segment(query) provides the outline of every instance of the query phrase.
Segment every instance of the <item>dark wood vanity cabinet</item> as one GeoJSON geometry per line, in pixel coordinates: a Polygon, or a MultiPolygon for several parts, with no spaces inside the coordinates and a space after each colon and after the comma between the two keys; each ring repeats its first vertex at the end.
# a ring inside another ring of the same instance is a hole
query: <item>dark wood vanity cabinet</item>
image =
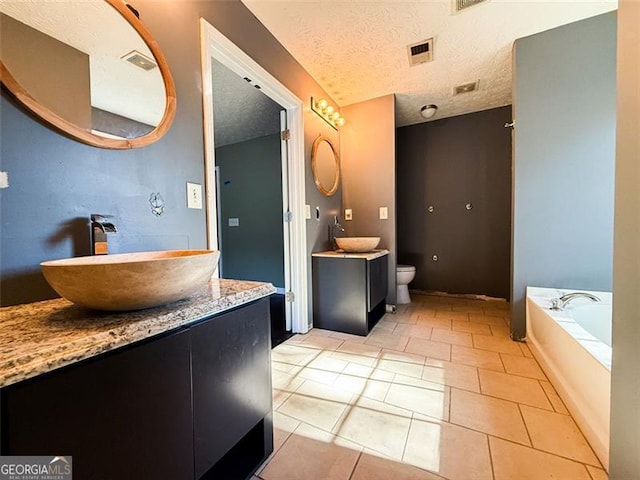
{"type": "Polygon", "coordinates": [[[312,256],[313,278],[313,327],[360,335],[367,335],[371,329],[384,314],[386,309],[386,299],[388,280],[388,254],[371,259],[354,256],[312,256]]]}
{"type": "Polygon", "coordinates": [[[73,472],[75,480],[128,479],[180,480],[217,478],[227,480],[248,478],[273,449],[271,403],[269,300],[265,298],[174,332],[156,337],[2,389],[0,393],[0,454],[5,455],[70,455],[73,459],[73,472]]]}

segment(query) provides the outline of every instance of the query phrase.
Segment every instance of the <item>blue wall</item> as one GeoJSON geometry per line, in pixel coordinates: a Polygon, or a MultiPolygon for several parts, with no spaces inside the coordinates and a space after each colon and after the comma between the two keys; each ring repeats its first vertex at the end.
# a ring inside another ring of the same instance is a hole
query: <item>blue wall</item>
{"type": "Polygon", "coordinates": [[[581,21],[518,40],[515,45],[514,129],[514,171],[512,270],[512,334],[517,340],[525,336],[525,294],[527,286],[612,291],[614,165],[616,124],[616,12],[581,21]]]}

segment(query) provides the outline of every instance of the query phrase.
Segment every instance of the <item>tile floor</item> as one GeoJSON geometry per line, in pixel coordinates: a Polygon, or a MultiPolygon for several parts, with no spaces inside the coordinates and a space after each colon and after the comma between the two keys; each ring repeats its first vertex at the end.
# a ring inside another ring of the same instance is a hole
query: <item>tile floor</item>
{"type": "Polygon", "coordinates": [[[272,351],[275,452],[253,477],[265,480],[416,480],[439,479],[464,480],[480,479],[511,480],[542,479],[581,480],[604,480],[607,474],[525,344],[511,341],[508,335],[508,303],[414,294],[412,305],[400,307],[397,314],[384,316],[367,338],[316,329],[305,335],[296,335],[272,351]]]}

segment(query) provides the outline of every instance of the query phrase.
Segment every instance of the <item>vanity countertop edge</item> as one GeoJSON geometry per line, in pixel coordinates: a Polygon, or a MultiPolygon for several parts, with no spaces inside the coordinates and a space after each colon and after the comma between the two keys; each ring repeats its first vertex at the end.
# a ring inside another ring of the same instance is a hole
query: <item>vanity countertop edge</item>
{"type": "Polygon", "coordinates": [[[389,250],[383,249],[378,249],[370,252],[360,253],[352,253],[346,252],[342,250],[335,250],[316,252],[312,253],[312,257],[339,258],[347,258],[362,259],[371,260],[390,254],[389,250]]]}
{"type": "Polygon", "coordinates": [[[62,298],[0,308],[0,387],[4,387],[151,337],[182,327],[275,293],[276,289],[269,283],[221,279],[212,279],[190,297],[164,306],[137,311],[121,312],[101,312],[80,307],[62,298]]]}

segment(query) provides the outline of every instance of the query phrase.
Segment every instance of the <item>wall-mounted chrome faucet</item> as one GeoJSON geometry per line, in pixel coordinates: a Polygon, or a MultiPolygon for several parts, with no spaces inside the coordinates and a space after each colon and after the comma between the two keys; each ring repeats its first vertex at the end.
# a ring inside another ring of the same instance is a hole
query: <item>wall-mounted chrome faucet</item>
{"type": "Polygon", "coordinates": [[[564,295],[551,301],[551,310],[563,310],[566,305],[573,300],[577,298],[586,298],[594,302],[599,302],[600,298],[592,294],[584,292],[572,292],[564,295]]]}
{"type": "Polygon", "coordinates": [[[108,239],[107,234],[112,233],[116,233],[117,229],[115,225],[106,219],[114,218],[110,215],[92,214],[90,215],[91,222],[91,233],[92,255],[104,255],[108,254],[108,239]]]}
{"type": "Polygon", "coordinates": [[[336,234],[335,232],[337,231],[345,233],[345,230],[340,223],[339,219],[337,215],[335,215],[334,218],[333,223],[330,223],[329,228],[329,241],[337,250],[337,244],[335,241],[336,234]]]}

